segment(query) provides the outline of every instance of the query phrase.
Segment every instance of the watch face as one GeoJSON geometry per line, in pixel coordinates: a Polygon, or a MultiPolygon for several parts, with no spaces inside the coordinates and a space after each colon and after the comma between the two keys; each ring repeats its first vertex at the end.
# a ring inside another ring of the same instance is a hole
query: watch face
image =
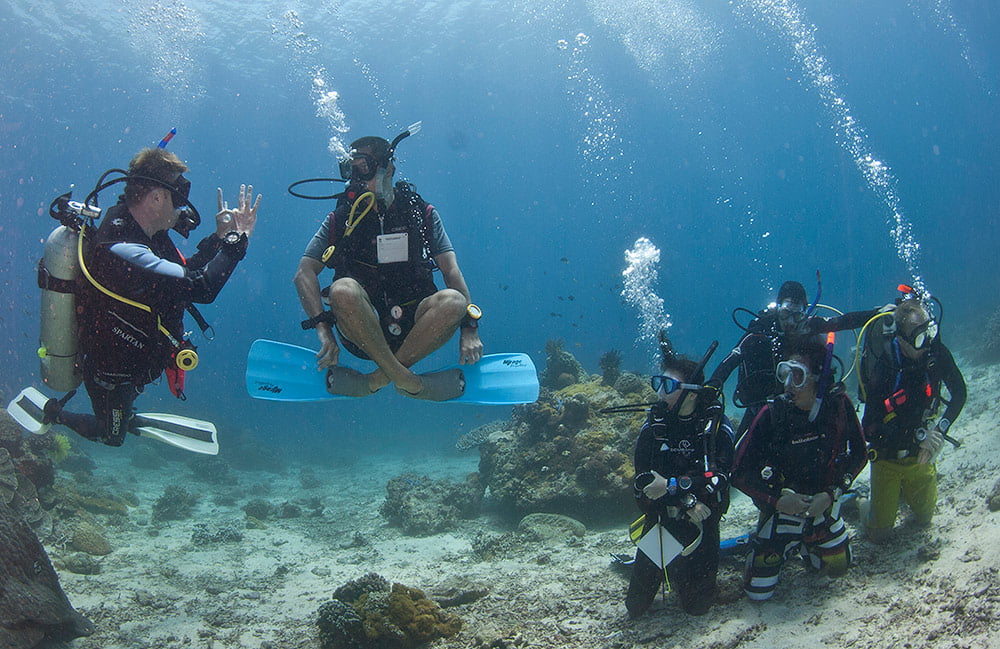
{"type": "Polygon", "coordinates": [[[228,244],[234,244],[238,242],[240,238],[239,234],[233,231],[226,234],[224,238],[224,242],[228,244]]]}

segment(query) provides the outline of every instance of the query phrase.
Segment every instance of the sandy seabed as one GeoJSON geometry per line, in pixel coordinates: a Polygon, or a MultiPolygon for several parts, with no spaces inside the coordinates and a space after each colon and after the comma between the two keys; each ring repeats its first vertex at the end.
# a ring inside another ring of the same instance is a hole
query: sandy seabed
{"type": "MultiPolygon", "coordinates": [[[[833,580],[809,572],[795,559],[786,564],[774,599],[764,603],[750,603],[741,592],[742,559],[723,558],[718,602],[705,617],[686,616],[670,593],[637,621],[627,619],[623,601],[629,575],[610,566],[609,554],[632,551],[625,531],[635,512],[624,512],[620,526],[589,530],[583,539],[524,545],[501,561],[479,561],[470,544],[478,532],[500,533],[511,529],[489,516],[465,522],[460,531],[420,538],[406,537],[379,516],[386,481],[404,471],[457,480],[477,468],[477,455],[429,454],[424,458],[371,456],[354,460],[349,466],[309,467],[320,486],[305,490],[294,467],[284,475],[239,473],[240,485],[267,485],[265,499],[319,497],[325,508],[322,516],[269,520],[265,529],[245,529],[243,541],[197,546],[191,540],[197,522],[242,524],[244,497],[231,507],[214,504],[211,486],[192,480],[189,471],[136,469],[123,456],[101,461],[95,481],[135,490],[141,505],[130,511],[128,523],[107,529],[115,551],[101,560],[102,573],[86,577],[60,570],[60,579],[74,606],[96,623],[97,633],[70,645],[79,649],[203,648],[318,648],[315,612],[339,586],[372,570],[391,580],[430,591],[455,576],[487,585],[490,594],[472,603],[449,608],[465,622],[460,635],[433,643],[432,647],[559,647],[624,649],[634,647],[728,649],[738,647],[977,648],[1000,647],[1000,512],[989,512],[986,503],[1000,475],[999,403],[1000,366],[969,369],[970,402],[951,433],[963,441],[961,448],[945,448],[938,462],[940,477],[938,513],[930,530],[911,526],[904,511],[892,542],[875,546],[861,536],[856,508],[845,510],[854,536],[854,564],[846,576],[833,580]],[[148,509],[170,483],[204,494],[190,520],[152,525],[148,509]]],[[[756,515],[747,498],[738,497],[722,526],[724,538],[748,531],[756,515]]],[[[63,548],[47,546],[57,565],[63,548]]],[[[867,469],[858,482],[867,483],[867,469]]]]}

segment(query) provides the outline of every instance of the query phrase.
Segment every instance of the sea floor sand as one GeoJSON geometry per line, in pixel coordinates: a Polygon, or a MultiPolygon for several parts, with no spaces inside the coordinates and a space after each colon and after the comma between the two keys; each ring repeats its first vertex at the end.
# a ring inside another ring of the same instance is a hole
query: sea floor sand
{"type": "MultiPolygon", "coordinates": [[[[610,567],[609,553],[632,551],[624,530],[634,513],[626,511],[619,526],[589,530],[583,539],[526,544],[502,560],[479,561],[470,542],[481,531],[500,533],[511,528],[490,515],[468,521],[456,532],[414,539],[387,525],[379,513],[387,480],[405,471],[458,480],[477,467],[477,456],[364,457],[347,467],[309,468],[319,485],[305,490],[295,468],[284,475],[240,473],[241,486],[279,502],[283,493],[322,499],[322,516],[269,520],[265,529],[244,529],[242,542],[195,546],[191,537],[197,522],[243,524],[242,501],[223,507],[207,496],[214,488],[173,471],[138,470],[123,459],[102,460],[95,480],[130,486],[141,502],[124,523],[107,531],[116,550],[102,560],[102,573],[86,577],[60,570],[61,581],[73,604],[96,624],[98,632],[71,645],[83,649],[318,647],[314,613],[337,587],[368,572],[429,591],[450,578],[459,577],[489,586],[489,596],[451,609],[465,621],[458,636],[432,644],[436,647],[559,647],[625,649],[634,647],[728,649],[739,647],[968,648],[1000,647],[1000,512],[990,512],[985,503],[1000,475],[999,405],[992,395],[1000,393],[1000,367],[970,370],[970,401],[953,434],[965,441],[959,449],[946,448],[939,460],[940,500],[933,527],[920,530],[903,518],[890,544],[872,545],[859,533],[857,512],[846,510],[854,535],[854,566],[837,581],[815,575],[793,560],[786,565],[774,599],[755,605],[741,596],[742,561],[734,558],[721,562],[719,603],[704,617],[687,616],[669,594],[638,620],[627,620],[623,603],[628,574],[610,567]],[[169,483],[206,492],[191,519],[154,525],[148,508],[169,483]]],[[[723,537],[746,533],[756,515],[750,503],[740,496],[724,522],[723,537]]],[[[64,548],[48,547],[57,563],[64,548]]]]}

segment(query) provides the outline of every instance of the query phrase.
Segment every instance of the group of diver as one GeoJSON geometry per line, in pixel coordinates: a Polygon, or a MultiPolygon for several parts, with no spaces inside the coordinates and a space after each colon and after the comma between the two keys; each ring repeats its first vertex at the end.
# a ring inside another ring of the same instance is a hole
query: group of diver
{"type": "Polygon", "coordinates": [[[775,302],[753,316],[736,346],[706,381],[703,373],[714,346],[699,363],[676,354],[669,339],[660,333],[661,374],[652,377],[651,385],[658,395],[639,434],[634,457],[634,496],[643,516],[633,524],[632,539],[638,543],[625,603],[630,617],[640,616],[650,607],[663,582],[677,593],[682,609],[693,615],[706,614],[715,600],[720,552],[720,519],[728,511],[731,485],[751,498],[758,511],[757,525],[751,534],[742,587],[749,600],[769,600],[776,589],[784,562],[800,556],[809,568],[832,578],[844,574],[851,563],[851,538],[840,513],[844,500],[855,495],[851,485],[868,463],[871,467],[870,495],[861,508],[865,536],[877,543],[891,538],[902,502],[908,506],[915,526],[930,526],[937,502],[936,459],[945,441],[959,445],[948,433],[966,401],[966,384],[939,332],[942,309],[938,300],[902,284],[900,297],[878,309],[822,317],[816,314],[818,298],[810,305],[801,283],[789,280],[781,286],[775,302]],[[834,354],[835,331],[860,328],[857,354],[859,399],[865,403],[861,422],[843,384],[845,364],[834,354]],[[746,412],[735,430],[725,415],[722,389],[728,376],[739,368],[733,402],[746,412]]]}
{"type": "MultiPolygon", "coordinates": [[[[820,318],[800,282],[784,282],[774,304],[754,315],[738,343],[706,381],[704,371],[712,350],[698,363],[675,353],[669,340],[661,335],[661,374],[651,377],[659,400],[651,407],[636,444],[634,494],[643,515],[632,531],[639,544],[626,599],[629,615],[641,615],[651,604],[661,583],[668,579],[686,612],[704,615],[715,600],[720,541],[719,523],[729,506],[731,485],[748,495],[760,511],[745,570],[744,589],[750,599],[765,600],[773,595],[783,563],[796,554],[830,577],[844,573],[851,562],[850,537],[839,510],[859,473],[871,462],[870,508],[864,531],[875,542],[890,538],[902,499],[918,525],[930,525],[937,500],[936,458],[950,431],[966,400],[965,382],[939,332],[941,308],[930,296],[907,287],[899,298],[879,309],[820,318]],[[835,331],[860,328],[858,393],[865,406],[861,422],[844,388],[844,366],[833,352],[835,331]],[[726,418],[721,389],[736,368],[739,376],[733,401],[746,412],[735,430],[726,418]]],[[[245,255],[261,203],[252,186],[241,186],[237,208],[230,209],[219,189],[215,228],[186,259],[169,238],[170,229],[186,238],[202,219],[191,203],[187,166],[166,147],[170,134],[157,147],[140,150],[126,169],[106,172],[81,204],[67,194],[54,200],[49,213],[63,224],[48,239],[38,275],[42,295],[42,378],[48,387],[67,394],[53,399],[29,387],[10,404],[9,412],[31,432],[44,433],[52,423],[67,426],[89,440],[120,447],[128,433],[146,435],[196,452],[218,453],[214,424],[175,416],[134,413],[133,403],[146,386],[166,373],[169,390],[183,400],[186,372],[196,368],[199,356],[184,332],[183,315],[188,311],[205,333],[211,328],[193,305],[213,301],[245,255]],[[90,397],[93,414],[69,412],[64,406],[82,381],[90,397]],[[99,192],[120,182],[125,190],[105,213],[96,205],[99,192]]],[[[316,329],[320,345],[315,365],[325,372],[324,394],[363,398],[392,383],[398,392],[412,398],[446,402],[483,388],[465,379],[484,358],[479,329],[480,309],[475,306],[438,212],[406,182],[393,183],[395,146],[419,129],[418,122],[391,141],[373,135],[355,141],[335,180],[347,183],[340,194],[307,197],[337,200],[307,247],[293,279],[306,316],[302,329],[316,329]],[[416,375],[409,367],[447,342],[459,330],[459,368],[416,375]],[[339,364],[340,347],[377,365],[366,375],[339,364]],[[331,285],[322,290],[317,276],[328,266],[336,272],[331,285]],[[440,269],[446,288],[436,288],[433,271],[440,269]]]]}

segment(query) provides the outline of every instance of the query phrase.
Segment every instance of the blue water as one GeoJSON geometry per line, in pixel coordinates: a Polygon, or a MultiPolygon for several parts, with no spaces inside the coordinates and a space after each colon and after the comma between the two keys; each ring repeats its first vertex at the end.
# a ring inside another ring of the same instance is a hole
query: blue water
{"type": "MultiPolygon", "coordinates": [[[[124,166],[139,148],[155,144],[171,126],[179,130],[170,147],[191,166],[192,200],[210,215],[219,185],[233,203],[240,183],[252,183],[264,196],[260,222],[246,259],[215,304],[203,309],[218,334],[213,343],[198,340],[203,363],[189,377],[189,402],[178,405],[163,386],[151,386],[138,404],[142,411],[166,410],[215,420],[222,432],[236,427],[274,444],[326,449],[392,444],[397,448],[448,449],[459,433],[506,414],[508,409],[416,403],[388,393],[364,401],[314,405],[274,404],[249,400],[241,386],[246,350],[257,336],[315,347],[314,335],[299,330],[302,314],[290,279],[306,243],[331,205],[292,198],[284,189],[296,179],[334,174],[336,159],[327,144],[374,133],[389,138],[419,119],[424,129],[399,147],[398,171],[441,211],[475,300],[486,312],[481,331],[488,351],[525,351],[543,367],[545,340],[558,337],[593,372],[603,351],[622,349],[627,367],[648,372],[652,348],[639,337],[638,313],[621,298],[624,251],[645,236],[661,249],[658,289],[678,348],[696,356],[715,338],[727,349],[740,335],[728,315],[735,305],[761,309],[784,279],[798,279],[813,293],[816,269],[823,273],[823,302],[848,310],[886,303],[899,282],[920,281],[949,307],[945,336],[996,305],[999,184],[1000,11],[988,0],[913,0],[902,2],[739,0],[492,2],[229,2],[35,2],[0,5],[4,42],[0,70],[0,220],[3,295],[0,397],[5,401],[27,383],[37,384],[38,293],[34,277],[42,241],[55,224],[45,215],[49,201],[74,183],[81,198],[106,168],[124,166]],[[317,78],[338,100],[319,102],[317,78]]],[[[418,367],[428,369],[455,362],[457,340],[418,367]]]]}

